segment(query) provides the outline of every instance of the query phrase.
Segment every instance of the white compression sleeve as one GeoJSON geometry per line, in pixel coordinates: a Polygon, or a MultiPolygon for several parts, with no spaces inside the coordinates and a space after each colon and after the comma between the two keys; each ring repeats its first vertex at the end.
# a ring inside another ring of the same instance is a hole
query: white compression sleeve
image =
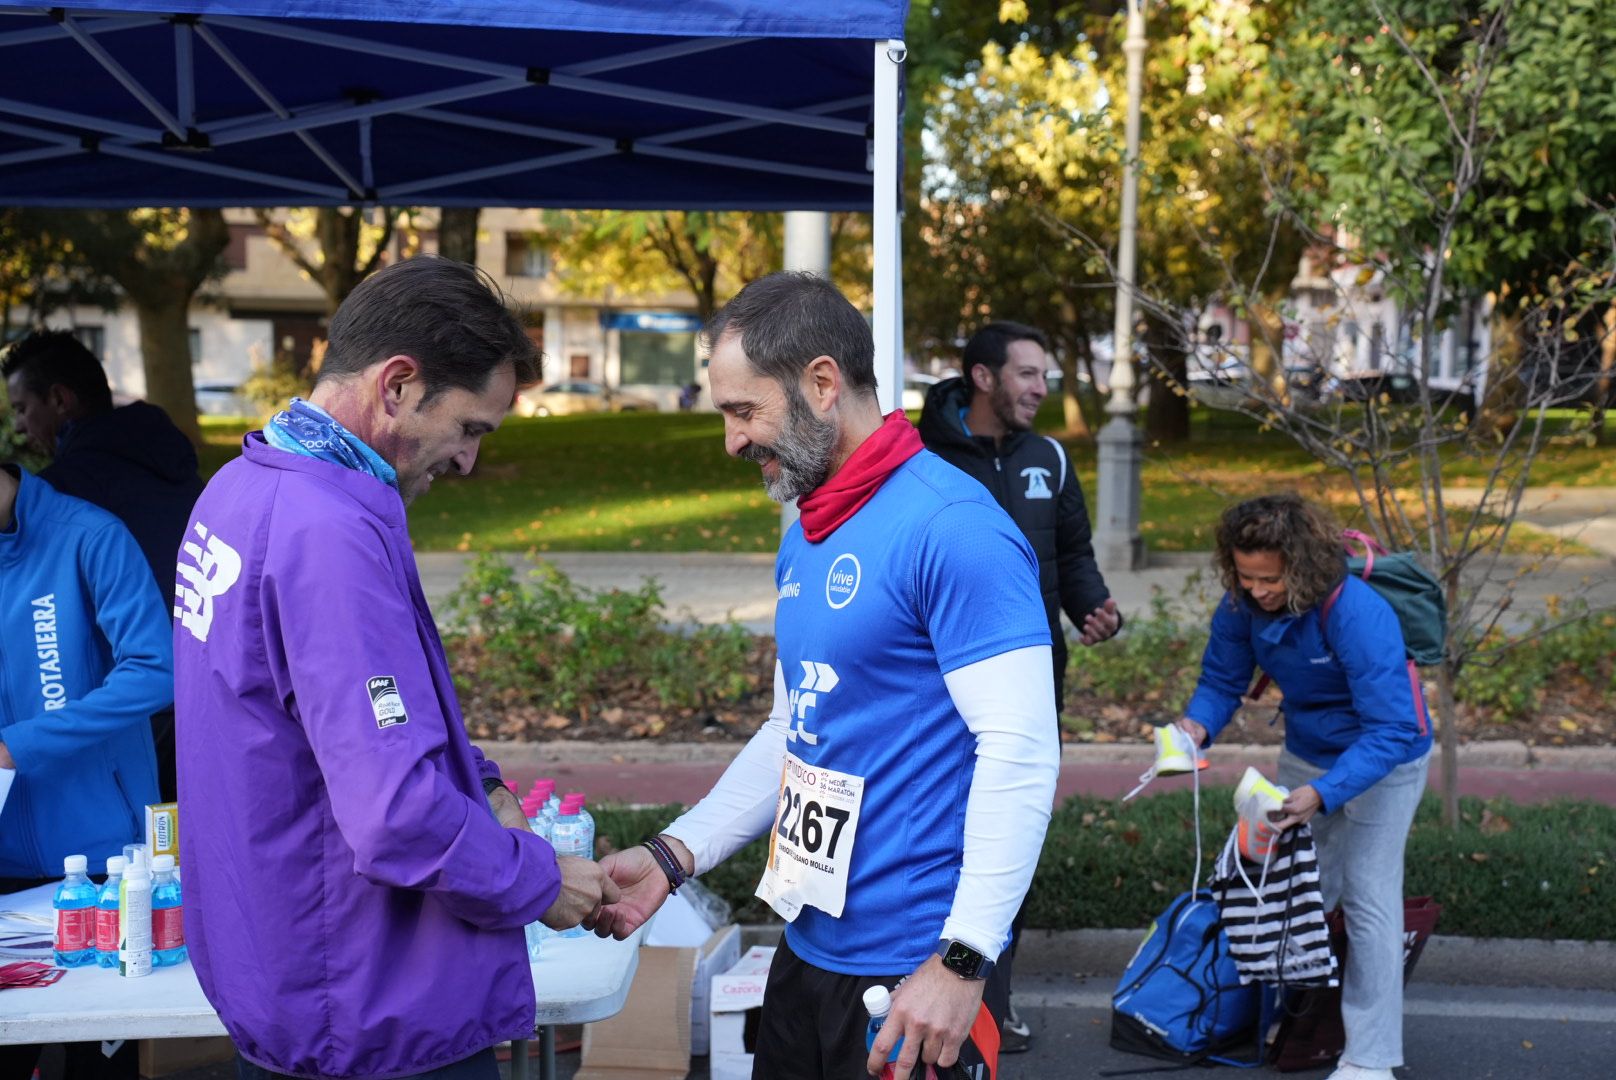
{"type": "Polygon", "coordinates": [[[1039,646],[1015,650],[964,667],[944,675],[953,703],[976,740],[976,766],[966,805],[963,868],[952,907],[940,937],[961,941],[992,959],[1007,945],[1010,926],[1033,878],[1051,812],[1060,760],[1060,746],[1051,672],[1051,647],[1039,646]]]}
{"type": "Polygon", "coordinates": [[[770,828],[778,806],[784,755],[790,721],[789,695],[782,666],[777,659],[774,678],[774,702],[767,720],[732,762],[707,796],[663,831],[684,843],[694,857],[696,874],[703,874],[770,828]]]}

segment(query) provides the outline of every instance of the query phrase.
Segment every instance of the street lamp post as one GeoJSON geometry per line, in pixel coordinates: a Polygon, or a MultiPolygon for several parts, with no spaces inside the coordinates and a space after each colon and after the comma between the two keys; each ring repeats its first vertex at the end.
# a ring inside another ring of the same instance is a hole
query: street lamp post
{"type": "Polygon", "coordinates": [[[1136,269],[1139,152],[1144,52],[1146,48],[1143,0],[1129,0],[1124,48],[1127,64],[1126,154],[1123,174],[1113,358],[1106,411],[1109,417],[1098,436],[1098,473],[1097,526],[1094,537],[1095,557],[1102,571],[1135,571],[1144,565],[1144,550],[1140,527],[1142,436],[1134,420],[1133,330],[1136,269]]]}

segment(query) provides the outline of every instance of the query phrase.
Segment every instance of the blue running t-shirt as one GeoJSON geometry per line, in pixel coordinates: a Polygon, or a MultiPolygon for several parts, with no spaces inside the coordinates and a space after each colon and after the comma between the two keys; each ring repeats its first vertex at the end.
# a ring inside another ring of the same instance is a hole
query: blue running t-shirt
{"type": "MultiPolygon", "coordinates": [[[[805,960],[829,971],[862,975],[908,973],[932,954],[952,905],[961,870],[966,803],[975,767],[975,741],[949,697],[943,674],[1016,649],[1051,644],[1034,555],[1019,529],[978,482],[925,450],[898,468],[860,511],[819,544],[808,543],[797,523],[783,539],[776,566],[778,652],[790,693],[791,715],[787,751],[807,766],[863,778],[862,796],[841,916],[805,906],[786,932],[791,948],[805,960]]],[[[835,823],[802,818],[800,811],[786,826],[807,826],[822,854],[835,823]]]]}

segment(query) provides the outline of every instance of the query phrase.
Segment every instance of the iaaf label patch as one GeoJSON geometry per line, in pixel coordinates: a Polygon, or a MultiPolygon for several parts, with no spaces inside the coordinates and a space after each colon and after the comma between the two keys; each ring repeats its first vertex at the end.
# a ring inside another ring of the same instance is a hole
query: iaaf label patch
{"type": "Polygon", "coordinates": [[[378,728],[386,728],[406,723],[408,719],[395,677],[390,676],[374,676],[367,679],[367,687],[378,728]]]}

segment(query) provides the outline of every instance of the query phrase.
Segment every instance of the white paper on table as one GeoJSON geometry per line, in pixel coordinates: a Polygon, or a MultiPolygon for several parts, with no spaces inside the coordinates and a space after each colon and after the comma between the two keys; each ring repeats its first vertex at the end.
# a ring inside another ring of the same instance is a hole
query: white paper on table
{"type": "Polygon", "coordinates": [[[14,769],[0,768],[0,808],[2,810],[16,774],[14,769]]]}

